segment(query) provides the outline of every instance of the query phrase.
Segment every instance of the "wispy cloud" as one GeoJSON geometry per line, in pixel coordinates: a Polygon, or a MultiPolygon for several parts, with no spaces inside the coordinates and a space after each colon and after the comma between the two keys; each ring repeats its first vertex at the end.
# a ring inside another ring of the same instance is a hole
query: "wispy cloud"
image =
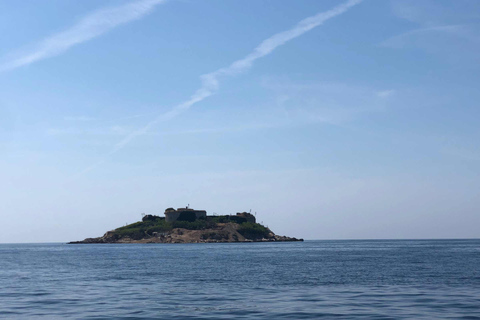
{"type": "Polygon", "coordinates": [[[441,26],[437,26],[421,28],[416,29],[408,31],[392,37],[382,42],[380,45],[385,47],[398,48],[402,48],[414,40],[416,37],[420,39],[421,43],[425,45],[425,40],[422,40],[422,36],[431,36],[435,34],[440,34],[456,36],[471,39],[465,32],[465,27],[461,25],[443,25],[441,26]]]}
{"type": "MultiPolygon", "coordinates": [[[[270,54],[277,48],[313,29],[330,19],[342,14],[354,6],[363,1],[361,0],[350,0],[327,11],[319,13],[315,15],[302,20],[294,27],[286,31],[280,32],[263,41],[249,54],[243,58],[235,61],[227,67],[222,68],[210,73],[201,76],[201,87],[187,100],[177,105],[167,112],[161,115],[144,126],[128,135],[116,145],[107,155],[107,157],[116,153],[122,149],[137,137],[144,135],[153,127],[160,122],[171,120],[192,107],[194,105],[202,101],[216,93],[219,88],[220,80],[224,77],[233,76],[246,71],[252,67],[255,61],[270,54]]],[[[93,169],[106,161],[103,159],[81,171],[77,176],[81,175],[93,169]]]]}
{"type": "Polygon", "coordinates": [[[301,21],[292,29],[278,33],[260,43],[252,52],[245,57],[232,63],[231,65],[208,74],[201,76],[202,86],[187,100],[177,105],[168,112],[163,114],[140,129],[129,135],[117,144],[113,152],[120,150],[136,137],[144,134],[153,126],[159,122],[169,120],[177,116],[195,104],[202,101],[216,92],[219,88],[219,83],[222,77],[236,75],[249,69],[257,59],[261,58],[273,52],[276,48],[324,23],[324,22],[345,12],[353,6],[361,2],[363,0],[351,0],[328,11],[319,13],[318,14],[307,18],[301,21]]]}
{"type": "Polygon", "coordinates": [[[462,23],[466,21],[472,22],[478,20],[479,16],[480,3],[477,1],[464,1],[459,5],[453,1],[446,1],[424,0],[420,1],[416,0],[392,0],[390,1],[393,13],[399,18],[406,20],[413,23],[421,25],[425,27],[432,27],[440,25],[452,25],[462,23]]]}
{"type": "Polygon", "coordinates": [[[69,29],[53,35],[41,41],[30,51],[25,53],[17,54],[0,65],[0,72],[17,68],[31,64],[35,62],[61,54],[74,46],[90,40],[101,35],[118,26],[141,18],[152,11],[156,5],[166,1],[167,0],[141,0],[128,3],[121,6],[105,8],[96,11],[86,16],[69,29]]]}
{"type": "Polygon", "coordinates": [[[381,42],[378,46],[386,48],[405,50],[421,50],[427,54],[438,57],[451,64],[470,69],[473,66],[479,66],[480,60],[477,54],[480,45],[480,40],[478,26],[461,24],[443,25],[424,27],[419,28],[402,33],[389,38],[381,42]]]}
{"type": "Polygon", "coordinates": [[[261,82],[264,87],[272,92],[271,105],[276,105],[278,109],[278,113],[282,109],[287,121],[291,125],[295,124],[299,125],[320,123],[338,126],[345,128],[352,122],[364,115],[375,113],[381,113],[390,110],[394,102],[390,98],[397,94],[397,90],[389,89],[388,90],[350,83],[328,82],[304,82],[292,81],[287,78],[283,77],[267,77],[261,82]]]}
{"type": "Polygon", "coordinates": [[[477,1],[465,2],[461,7],[449,2],[405,0],[399,1],[392,0],[392,9],[394,14],[399,18],[410,22],[414,27],[409,30],[393,36],[380,43],[380,46],[398,49],[415,48],[421,49],[431,54],[444,56],[456,63],[468,60],[478,62],[478,57],[473,53],[478,51],[478,47],[480,43],[480,38],[478,35],[477,13],[480,5],[477,1]]]}

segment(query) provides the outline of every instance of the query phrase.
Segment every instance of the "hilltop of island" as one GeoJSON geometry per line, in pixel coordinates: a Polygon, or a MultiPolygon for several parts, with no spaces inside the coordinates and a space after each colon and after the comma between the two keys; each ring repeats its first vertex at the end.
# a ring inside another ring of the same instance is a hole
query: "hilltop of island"
{"type": "Polygon", "coordinates": [[[303,241],[303,239],[276,235],[268,228],[256,222],[255,216],[247,212],[240,212],[235,215],[207,215],[206,210],[195,210],[188,207],[182,208],[167,208],[164,213],[164,217],[149,214],[143,216],[142,221],[127,225],[105,233],[102,237],[92,238],[88,238],[82,241],[74,241],[69,244],[116,243],[201,243],[224,242],[262,242],[285,241],[303,241]]]}

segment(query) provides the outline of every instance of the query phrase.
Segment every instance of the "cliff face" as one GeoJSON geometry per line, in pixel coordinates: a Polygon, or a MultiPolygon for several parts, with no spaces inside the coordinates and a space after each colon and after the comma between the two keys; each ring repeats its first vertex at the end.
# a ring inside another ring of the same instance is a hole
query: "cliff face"
{"type": "Polygon", "coordinates": [[[104,236],[96,238],[88,238],[82,241],[70,242],[70,244],[108,243],[204,243],[227,242],[262,242],[285,241],[303,241],[303,239],[299,239],[283,236],[275,235],[270,229],[265,228],[266,232],[261,233],[257,232],[252,232],[240,224],[232,223],[216,223],[214,226],[210,225],[209,228],[195,230],[184,228],[173,228],[170,230],[162,232],[152,232],[144,231],[144,237],[137,234],[129,234],[118,229],[107,232],[104,236]]]}

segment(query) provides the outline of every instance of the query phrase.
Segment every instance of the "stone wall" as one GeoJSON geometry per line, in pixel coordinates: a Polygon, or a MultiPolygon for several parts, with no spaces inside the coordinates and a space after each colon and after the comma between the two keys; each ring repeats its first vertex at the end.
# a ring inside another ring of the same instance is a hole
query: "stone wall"
{"type": "Polygon", "coordinates": [[[165,212],[165,216],[166,222],[173,222],[177,220],[182,212],[188,212],[194,214],[195,214],[195,219],[197,219],[206,218],[206,214],[207,215],[205,210],[195,210],[188,208],[189,209],[183,208],[179,208],[176,210],[167,209],[165,212]]]}
{"type": "Polygon", "coordinates": [[[165,212],[165,216],[166,222],[173,222],[177,220],[180,214],[180,212],[178,211],[167,211],[169,212],[165,212]]]}
{"type": "Polygon", "coordinates": [[[236,213],[237,216],[245,218],[247,221],[248,222],[256,223],[256,219],[255,216],[250,213],[246,212],[236,213]]]}
{"type": "Polygon", "coordinates": [[[202,210],[197,210],[195,211],[196,217],[197,219],[204,218],[206,219],[207,214],[206,211],[202,210]]]}

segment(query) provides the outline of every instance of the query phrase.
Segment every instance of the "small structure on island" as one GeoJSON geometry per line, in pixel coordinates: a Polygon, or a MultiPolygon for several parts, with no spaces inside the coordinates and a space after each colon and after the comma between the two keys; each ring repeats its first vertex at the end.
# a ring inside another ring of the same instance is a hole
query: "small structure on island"
{"type": "MultiPolygon", "coordinates": [[[[237,223],[241,223],[246,222],[256,223],[256,219],[255,216],[248,212],[239,212],[233,215],[207,216],[207,212],[204,210],[195,210],[187,206],[184,208],[167,208],[164,213],[166,222],[183,221],[193,222],[199,219],[208,219],[206,220],[216,219],[217,222],[224,223],[234,221],[237,223]]],[[[144,217],[149,217],[148,215],[144,217]]]]}
{"type": "Polygon", "coordinates": [[[256,223],[256,219],[255,216],[250,213],[246,212],[241,212],[240,214],[240,212],[236,214],[237,216],[245,218],[247,222],[256,223]]]}
{"type": "Polygon", "coordinates": [[[192,222],[198,219],[206,219],[207,215],[205,210],[195,210],[186,206],[188,207],[182,208],[177,208],[176,210],[173,208],[167,208],[165,211],[165,218],[166,222],[173,222],[178,220],[181,221],[187,221],[192,222]]]}

